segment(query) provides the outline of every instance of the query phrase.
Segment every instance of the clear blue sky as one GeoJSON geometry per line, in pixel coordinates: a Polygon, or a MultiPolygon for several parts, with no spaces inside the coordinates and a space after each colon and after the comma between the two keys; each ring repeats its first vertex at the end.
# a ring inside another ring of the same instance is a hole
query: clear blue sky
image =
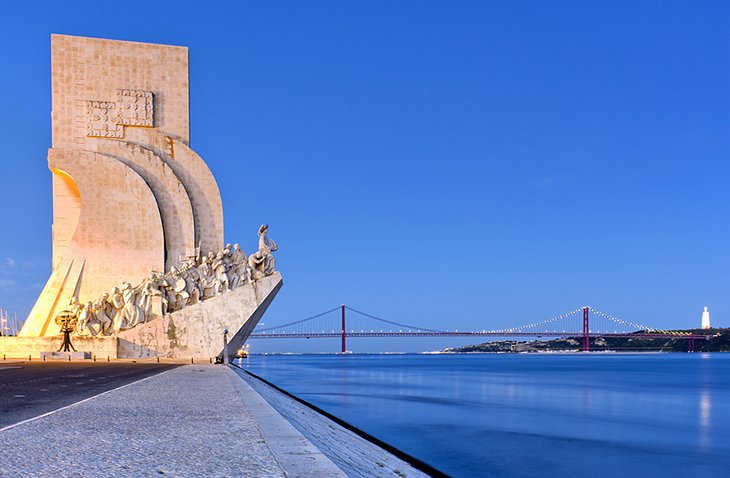
{"type": "MultiPolygon", "coordinates": [[[[268,221],[271,235],[282,247],[277,260],[286,285],[263,320],[268,325],[294,320],[346,303],[384,318],[436,328],[496,328],[540,320],[586,304],[631,320],[665,328],[698,326],[703,305],[710,307],[715,325],[730,325],[730,3],[709,1],[405,2],[175,2],[6,2],[0,8],[0,163],[2,170],[0,221],[0,306],[27,315],[50,272],[52,205],[46,151],[50,144],[50,33],[59,33],[189,46],[190,52],[192,146],[206,161],[217,178],[223,198],[226,240],[255,250],[257,225],[268,221]]],[[[430,350],[471,340],[352,341],[353,350],[430,350]]],[[[253,343],[255,350],[337,350],[336,341],[253,343]]]]}

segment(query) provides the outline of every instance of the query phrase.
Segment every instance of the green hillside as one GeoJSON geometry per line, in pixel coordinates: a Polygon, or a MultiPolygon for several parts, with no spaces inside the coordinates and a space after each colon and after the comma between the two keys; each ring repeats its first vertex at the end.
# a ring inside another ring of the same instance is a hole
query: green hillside
{"type": "MultiPolygon", "coordinates": [[[[474,352],[491,353],[515,353],[549,351],[581,351],[583,337],[577,336],[573,338],[562,338],[550,340],[522,341],[515,341],[509,340],[483,343],[455,348],[447,348],[443,352],[456,353],[470,353],[474,352]]],[[[688,351],[688,339],[674,339],[670,338],[650,339],[628,337],[624,338],[599,338],[590,338],[590,350],[595,351],[647,351],[684,352],[688,351]]],[[[730,352],[730,328],[703,330],[699,329],[667,331],[677,333],[691,333],[711,336],[710,340],[701,340],[695,339],[695,352],[730,352]]]]}

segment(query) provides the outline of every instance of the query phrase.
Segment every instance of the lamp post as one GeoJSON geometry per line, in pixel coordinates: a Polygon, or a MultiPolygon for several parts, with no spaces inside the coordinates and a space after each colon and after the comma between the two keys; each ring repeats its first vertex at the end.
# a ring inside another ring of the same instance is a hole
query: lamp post
{"type": "Polygon", "coordinates": [[[231,362],[230,361],[228,349],[228,335],[229,331],[228,328],[224,328],[224,333],[223,338],[224,342],[223,355],[223,363],[227,365],[231,362]]]}

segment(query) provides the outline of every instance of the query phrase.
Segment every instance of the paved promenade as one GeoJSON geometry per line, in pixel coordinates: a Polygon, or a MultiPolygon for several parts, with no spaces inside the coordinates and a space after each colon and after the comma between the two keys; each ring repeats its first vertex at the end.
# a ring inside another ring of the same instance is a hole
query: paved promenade
{"type": "Polygon", "coordinates": [[[232,371],[225,366],[185,365],[114,389],[38,418],[0,429],[0,477],[123,477],[157,476],[256,477],[339,477],[345,474],[232,371]]]}
{"type": "MultiPolygon", "coordinates": [[[[323,415],[296,401],[256,379],[252,378],[241,369],[234,369],[245,382],[258,393],[295,427],[309,439],[350,477],[369,477],[388,478],[393,477],[424,478],[429,476],[380,447],[335,423],[323,415]]],[[[437,470],[432,470],[434,477],[446,476],[437,470]]]]}
{"type": "Polygon", "coordinates": [[[2,361],[0,365],[0,429],[11,424],[66,406],[95,395],[161,372],[178,365],[141,364],[118,362],[101,362],[93,363],[89,361],[68,363],[64,362],[44,362],[2,361]]]}

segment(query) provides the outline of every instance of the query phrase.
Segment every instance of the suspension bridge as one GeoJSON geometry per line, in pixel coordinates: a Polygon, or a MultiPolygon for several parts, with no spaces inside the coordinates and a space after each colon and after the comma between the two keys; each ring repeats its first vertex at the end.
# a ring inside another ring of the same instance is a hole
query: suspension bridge
{"type": "Polygon", "coordinates": [[[251,335],[250,339],[284,339],[337,338],[341,340],[341,353],[347,352],[346,338],[369,337],[444,337],[557,338],[565,337],[582,339],[582,351],[590,351],[590,338],[674,339],[687,340],[689,352],[694,351],[694,340],[709,340],[713,335],[657,329],[619,318],[587,306],[577,308],[569,312],[540,321],[510,328],[486,330],[445,330],[420,327],[385,319],[343,305],[309,317],[284,324],[267,327],[257,327],[251,335]]]}

